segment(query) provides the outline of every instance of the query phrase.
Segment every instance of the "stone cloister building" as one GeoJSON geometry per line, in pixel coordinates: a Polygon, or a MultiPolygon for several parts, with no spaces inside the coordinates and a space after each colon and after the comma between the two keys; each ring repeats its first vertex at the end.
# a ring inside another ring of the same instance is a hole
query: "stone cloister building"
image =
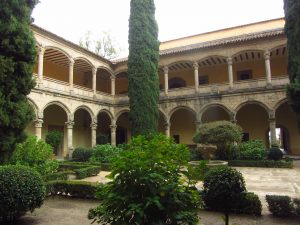
{"type": "MultiPolygon", "coordinates": [[[[158,131],[174,138],[178,142],[193,146],[192,138],[201,123],[218,120],[228,120],[238,124],[243,128],[244,140],[262,139],[267,147],[272,143],[278,143],[290,154],[300,154],[300,136],[296,126],[296,115],[289,109],[285,92],[285,86],[288,82],[286,38],[283,30],[284,22],[283,18],[215,31],[161,43],[159,68],[160,90],[160,118],[158,131]]],[[[36,119],[27,127],[27,132],[32,133],[42,139],[50,130],[58,130],[64,132],[64,140],[61,147],[56,154],[60,157],[68,157],[73,149],[77,147],[90,147],[96,145],[96,137],[99,133],[108,135],[113,145],[130,141],[130,125],[128,120],[129,100],[127,94],[128,90],[127,59],[122,59],[110,61],[92,53],[48,31],[34,25],[32,29],[37,42],[38,53],[36,66],[33,74],[37,84],[28,97],[36,112],[36,119]]]]}

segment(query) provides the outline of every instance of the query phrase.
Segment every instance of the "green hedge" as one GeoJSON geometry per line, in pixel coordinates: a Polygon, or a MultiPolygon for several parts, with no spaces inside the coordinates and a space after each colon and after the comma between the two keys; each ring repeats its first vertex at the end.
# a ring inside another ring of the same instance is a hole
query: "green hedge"
{"type": "Polygon", "coordinates": [[[51,174],[50,174],[43,176],[44,181],[62,180],[66,180],[68,179],[68,175],[72,172],[70,171],[61,171],[63,172],[59,172],[51,174]]]}
{"type": "Polygon", "coordinates": [[[101,170],[101,166],[90,166],[88,167],[87,167],[79,169],[75,169],[74,171],[76,175],[77,180],[78,179],[82,179],[87,177],[96,176],[101,170]]]}
{"type": "Polygon", "coordinates": [[[284,160],[279,161],[267,160],[230,160],[232,161],[228,161],[228,165],[234,167],[256,167],[275,168],[293,168],[293,162],[289,160],[288,161],[284,160]]]}
{"type": "Polygon", "coordinates": [[[250,215],[261,216],[262,209],[262,205],[258,195],[255,194],[251,192],[247,192],[245,193],[244,193],[242,198],[239,203],[238,209],[234,210],[235,213],[248,214],[250,215]]]}
{"type": "Polygon", "coordinates": [[[268,207],[270,211],[274,216],[281,217],[288,217],[295,216],[300,217],[300,200],[299,198],[295,198],[293,199],[288,196],[272,195],[266,195],[266,200],[268,204],[268,207]]]}
{"type": "Polygon", "coordinates": [[[50,195],[63,195],[75,197],[80,198],[95,198],[95,195],[98,184],[89,182],[81,181],[51,181],[46,184],[47,189],[47,193],[50,195]]]}
{"type": "Polygon", "coordinates": [[[101,170],[104,171],[111,171],[111,164],[109,163],[101,163],[101,170]]]}

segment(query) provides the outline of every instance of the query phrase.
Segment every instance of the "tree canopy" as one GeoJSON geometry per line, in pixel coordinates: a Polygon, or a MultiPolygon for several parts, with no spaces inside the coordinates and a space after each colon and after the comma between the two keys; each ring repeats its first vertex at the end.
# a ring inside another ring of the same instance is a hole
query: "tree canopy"
{"type": "Polygon", "coordinates": [[[129,117],[131,124],[133,135],[155,133],[157,130],[159,115],[158,105],[159,101],[159,87],[158,68],[159,54],[158,27],[155,18],[155,9],[154,0],[131,0],[131,9],[129,23],[129,50],[128,67],[129,89],[129,98],[130,108],[129,117]]]}
{"type": "Polygon", "coordinates": [[[32,20],[31,13],[38,0],[1,0],[0,5],[0,162],[6,161],[10,156],[15,148],[16,144],[24,140],[25,137],[24,130],[28,123],[33,120],[33,110],[26,97],[34,86],[34,82],[32,78],[32,73],[35,62],[36,52],[35,41],[30,26],[32,20]]]}
{"type": "Polygon", "coordinates": [[[290,105],[293,110],[297,115],[298,125],[299,130],[300,128],[300,2],[293,0],[284,0],[285,24],[285,31],[287,38],[288,60],[288,71],[290,80],[290,84],[288,85],[286,90],[290,105]]]}

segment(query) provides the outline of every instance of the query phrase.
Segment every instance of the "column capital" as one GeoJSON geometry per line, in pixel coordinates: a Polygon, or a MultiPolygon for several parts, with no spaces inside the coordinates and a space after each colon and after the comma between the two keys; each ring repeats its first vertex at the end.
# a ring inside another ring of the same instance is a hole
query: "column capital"
{"type": "Polygon", "coordinates": [[[164,66],[163,68],[164,74],[168,74],[169,68],[168,70],[168,66],[164,66]]]}
{"type": "Polygon", "coordinates": [[[71,120],[64,123],[67,125],[67,129],[73,129],[74,123],[75,125],[74,121],[71,121],[71,120]]]}
{"type": "Polygon", "coordinates": [[[269,121],[271,122],[276,120],[275,115],[275,111],[271,110],[273,111],[269,111],[269,121]]]}
{"type": "Polygon", "coordinates": [[[115,76],[114,74],[110,76],[110,78],[111,80],[115,80],[116,78],[116,74],[115,76]]]}
{"type": "Polygon", "coordinates": [[[232,65],[233,63],[231,56],[230,58],[229,56],[226,60],[228,65],[232,65]]]}
{"type": "Polygon", "coordinates": [[[40,55],[44,55],[45,49],[45,47],[43,46],[39,46],[38,49],[38,51],[40,55]]]}
{"type": "Polygon", "coordinates": [[[73,66],[75,62],[73,58],[70,58],[69,65],[69,66],[73,66]]]}
{"type": "Polygon", "coordinates": [[[43,120],[41,119],[36,119],[34,122],[34,127],[37,128],[42,128],[43,120]]]}
{"type": "Polygon", "coordinates": [[[92,130],[96,130],[98,125],[97,124],[96,122],[92,122],[90,126],[92,130]]]}
{"type": "Polygon", "coordinates": [[[117,125],[115,124],[111,124],[110,127],[112,129],[116,129],[117,127],[117,125]]]}
{"type": "Polygon", "coordinates": [[[264,52],[264,56],[265,60],[269,60],[270,58],[270,52],[271,51],[267,50],[264,52]]]}
{"type": "Polygon", "coordinates": [[[171,127],[171,123],[169,122],[165,122],[164,125],[165,130],[169,129],[171,127]]]}
{"type": "Polygon", "coordinates": [[[193,65],[194,70],[198,70],[199,66],[198,62],[194,62],[193,65]]]}

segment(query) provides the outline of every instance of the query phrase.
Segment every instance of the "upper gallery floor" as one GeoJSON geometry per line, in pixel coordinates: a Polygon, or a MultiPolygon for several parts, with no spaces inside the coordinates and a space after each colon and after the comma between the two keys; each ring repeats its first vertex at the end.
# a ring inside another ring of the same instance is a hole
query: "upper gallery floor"
{"type": "MultiPolygon", "coordinates": [[[[162,43],[160,48],[159,77],[161,94],[161,100],[173,98],[180,98],[190,96],[202,96],[220,94],[233,94],[241,92],[258,91],[266,89],[275,89],[282,88],[289,82],[287,68],[287,56],[286,39],[283,29],[284,19],[275,19],[221,30],[178,39],[162,43]]],[[[34,73],[37,83],[35,90],[39,90],[77,97],[90,99],[94,101],[105,102],[110,104],[127,103],[128,99],[127,95],[128,89],[127,59],[121,59],[113,61],[107,60],[33,24],[32,29],[37,42],[38,55],[34,73]]]]}

